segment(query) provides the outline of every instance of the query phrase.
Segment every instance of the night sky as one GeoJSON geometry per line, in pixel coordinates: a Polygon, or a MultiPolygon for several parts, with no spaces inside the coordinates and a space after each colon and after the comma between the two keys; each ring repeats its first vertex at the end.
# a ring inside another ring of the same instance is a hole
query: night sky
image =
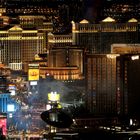
{"type": "Polygon", "coordinates": [[[99,13],[101,9],[102,3],[103,0],[85,0],[85,18],[88,20],[95,20],[96,17],[98,17],[98,13],[99,13]]]}

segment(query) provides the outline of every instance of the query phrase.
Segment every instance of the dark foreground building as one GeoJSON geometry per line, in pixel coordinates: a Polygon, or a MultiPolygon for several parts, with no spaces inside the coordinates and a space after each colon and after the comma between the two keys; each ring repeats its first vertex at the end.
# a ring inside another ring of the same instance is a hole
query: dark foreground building
{"type": "Polygon", "coordinates": [[[139,110],[140,102],[140,97],[139,93],[140,87],[140,74],[139,76],[140,70],[140,55],[135,53],[135,54],[131,53],[133,54],[101,54],[87,55],[86,68],[86,83],[87,93],[86,97],[87,109],[88,109],[95,115],[100,115],[105,117],[108,116],[116,116],[121,117],[126,119],[127,117],[128,121],[125,123],[129,123],[129,119],[131,118],[135,120],[135,119],[139,121],[140,114],[139,110]]]}
{"type": "Polygon", "coordinates": [[[139,118],[140,116],[139,108],[140,104],[140,93],[139,95],[140,87],[140,55],[138,54],[124,54],[117,58],[117,93],[118,103],[120,103],[120,106],[118,106],[118,110],[120,114],[124,115],[128,115],[130,117],[135,118],[139,118]]]}

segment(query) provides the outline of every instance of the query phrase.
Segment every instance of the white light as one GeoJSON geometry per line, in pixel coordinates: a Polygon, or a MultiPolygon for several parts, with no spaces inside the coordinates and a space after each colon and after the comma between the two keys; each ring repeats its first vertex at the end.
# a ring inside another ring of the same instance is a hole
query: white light
{"type": "Polygon", "coordinates": [[[10,93],[13,97],[16,93],[15,90],[10,90],[10,93]]]}
{"type": "Polygon", "coordinates": [[[131,118],[130,120],[130,125],[134,124],[133,123],[133,120],[131,118]]]}
{"type": "Polygon", "coordinates": [[[49,104],[46,105],[46,110],[50,110],[51,109],[51,105],[49,104]]]}
{"type": "Polygon", "coordinates": [[[9,115],[9,118],[12,118],[13,116],[11,112],[9,115]]]}
{"type": "Polygon", "coordinates": [[[113,59],[117,57],[117,56],[121,56],[118,54],[107,54],[107,58],[113,59]]]}
{"type": "Polygon", "coordinates": [[[49,76],[51,74],[48,73],[45,75],[49,76]]]}
{"type": "Polygon", "coordinates": [[[34,86],[32,85],[37,85],[37,81],[32,81],[31,80],[30,85],[34,86]]]}
{"type": "Polygon", "coordinates": [[[7,111],[10,112],[14,112],[15,111],[15,107],[14,104],[8,104],[7,107],[7,111]]]}
{"type": "Polygon", "coordinates": [[[139,59],[139,55],[134,55],[136,56],[131,56],[131,59],[134,60],[138,60],[139,59]]]}

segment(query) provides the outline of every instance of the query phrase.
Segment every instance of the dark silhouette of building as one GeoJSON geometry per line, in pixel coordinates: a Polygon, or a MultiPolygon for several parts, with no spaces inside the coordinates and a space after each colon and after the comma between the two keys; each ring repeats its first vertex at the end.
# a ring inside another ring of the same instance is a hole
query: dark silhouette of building
{"type": "Polygon", "coordinates": [[[87,55],[86,60],[85,67],[86,65],[86,92],[87,90],[86,99],[86,103],[87,109],[89,109],[91,113],[95,115],[107,117],[112,116],[116,116],[121,118],[127,118],[127,123],[129,123],[128,119],[132,118],[135,119],[139,121],[140,114],[139,109],[140,103],[139,101],[140,97],[139,93],[140,85],[140,54],[138,53],[137,53],[130,52],[126,54],[125,53],[121,54],[97,54],[87,55]]]}
{"type": "Polygon", "coordinates": [[[96,116],[114,116],[117,114],[116,101],[116,59],[117,55],[113,54],[108,55],[104,54],[95,54],[91,55],[87,55],[86,58],[85,66],[86,68],[86,75],[85,73],[86,79],[86,92],[87,90],[86,97],[86,105],[88,110],[96,116]]]}
{"type": "Polygon", "coordinates": [[[124,55],[119,55],[121,56],[117,58],[117,100],[118,108],[117,106],[118,112],[121,116],[122,115],[134,118],[138,118],[140,115],[139,109],[140,103],[139,98],[140,100],[139,88],[140,90],[140,74],[139,76],[140,70],[140,55],[138,54],[122,54],[124,55]]]}
{"type": "Polygon", "coordinates": [[[7,90],[8,84],[7,80],[5,76],[0,76],[0,93],[6,92],[7,90]]]}

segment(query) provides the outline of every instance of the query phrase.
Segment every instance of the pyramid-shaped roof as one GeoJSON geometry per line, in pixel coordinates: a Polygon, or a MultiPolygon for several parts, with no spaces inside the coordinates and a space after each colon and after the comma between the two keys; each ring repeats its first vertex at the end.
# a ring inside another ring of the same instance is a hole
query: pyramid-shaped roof
{"type": "Polygon", "coordinates": [[[81,24],[85,24],[90,22],[89,21],[85,19],[83,19],[84,20],[80,21],[81,24]]]}
{"type": "Polygon", "coordinates": [[[134,18],[130,18],[132,19],[128,20],[128,22],[138,22],[138,20],[134,18]]]}
{"type": "Polygon", "coordinates": [[[101,21],[104,22],[115,22],[115,20],[113,19],[114,18],[108,17],[103,20],[101,21]]]}
{"type": "Polygon", "coordinates": [[[48,35],[52,35],[53,37],[54,34],[50,32],[49,31],[48,35]]]}
{"type": "Polygon", "coordinates": [[[23,29],[17,25],[14,26],[8,30],[12,31],[17,30],[15,31],[19,30],[17,31],[22,31],[23,29]]]}

